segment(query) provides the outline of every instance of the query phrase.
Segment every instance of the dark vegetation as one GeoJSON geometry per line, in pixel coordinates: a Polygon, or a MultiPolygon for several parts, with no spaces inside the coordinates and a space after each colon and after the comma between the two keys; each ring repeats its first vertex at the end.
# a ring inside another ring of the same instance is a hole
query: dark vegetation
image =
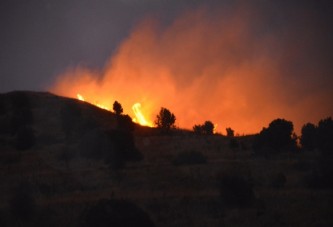
{"type": "Polygon", "coordinates": [[[227,137],[234,137],[234,130],[233,129],[229,127],[230,128],[226,128],[227,137]]]}
{"type": "Polygon", "coordinates": [[[166,108],[162,107],[160,110],[159,114],[156,117],[155,124],[157,127],[161,132],[166,133],[170,132],[170,128],[171,129],[175,127],[174,123],[175,124],[176,119],[175,115],[166,108]]]}
{"type": "Polygon", "coordinates": [[[214,131],[214,124],[210,121],[205,121],[205,123],[201,125],[194,125],[193,127],[193,131],[197,134],[201,134],[212,135],[214,131]]]}
{"type": "Polygon", "coordinates": [[[276,119],[271,122],[267,128],[263,128],[261,132],[256,136],[253,147],[258,153],[268,154],[264,152],[276,153],[279,152],[293,151],[297,149],[296,142],[297,137],[293,133],[293,123],[284,119],[276,119]]]}
{"type": "Polygon", "coordinates": [[[257,135],[249,136],[235,136],[233,128],[226,128],[226,136],[213,134],[214,124],[209,121],[194,127],[192,132],[175,128],[176,117],[168,109],[162,108],[157,118],[157,128],[142,127],[133,123],[130,117],[124,114],[120,102],[114,106],[114,112],[105,111],[86,103],[45,93],[23,92],[0,94],[0,226],[134,226],[188,226],[332,226],[333,183],[332,140],[333,124],[331,118],[320,120],[317,125],[310,123],[305,124],[299,137],[295,135],[292,122],[284,119],[275,119],[257,135]]]}
{"type": "Polygon", "coordinates": [[[121,104],[117,101],[116,100],[113,104],[113,110],[116,115],[121,115],[123,113],[123,109],[121,104]]]}

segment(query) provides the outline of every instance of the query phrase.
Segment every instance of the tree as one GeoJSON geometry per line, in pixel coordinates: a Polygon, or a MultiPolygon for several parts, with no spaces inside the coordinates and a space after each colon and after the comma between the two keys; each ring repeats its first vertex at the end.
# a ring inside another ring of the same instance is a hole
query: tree
{"type": "Polygon", "coordinates": [[[325,119],[319,121],[317,131],[317,138],[316,140],[318,149],[322,152],[327,155],[329,154],[332,155],[333,153],[333,140],[332,142],[333,134],[333,121],[331,117],[329,117],[325,119]]]}
{"type": "Polygon", "coordinates": [[[162,107],[159,113],[156,117],[155,123],[157,127],[164,131],[169,131],[170,129],[170,128],[174,127],[174,124],[176,120],[176,118],[174,114],[170,112],[167,108],[164,108],[162,107]]]}
{"type": "Polygon", "coordinates": [[[119,102],[115,101],[113,104],[113,109],[116,115],[121,115],[123,113],[123,109],[121,104],[119,102]]]}
{"type": "Polygon", "coordinates": [[[214,124],[210,121],[204,121],[206,122],[202,125],[194,125],[193,127],[193,131],[198,134],[203,134],[212,135],[214,132],[214,124]]]}
{"type": "Polygon", "coordinates": [[[260,150],[263,148],[269,149],[273,151],[294,150],[296,147],[296,139],[293,133],[293,123],[284,119],[278,119],[274,120],[270,123],[268,128],[263,128],[263,129],[256,137],[254,144],[254,148],[258,150],[260,150]]]}
{"type": "Polygon", "coordinates": [[[214,131],[214,124],[210,121],[205,121],[204,125],[203,126],[203,130],[205,134],[212,135],[214,131]]]}
{"type": "Polygon", "coordinates": [[[229,127],[230,128],[226,128],[227,136],[230,137],[234,137],[234,130],[233,129],[229,127]]]}
{"type": "Polygon", "coordinates": [[[317,129],[315,125],[311,123],[307,123],[302,127],[301,134],[300,142],[302,146],[302,148],[310,151],[314,149],[316,146],[316,139],[317,129]]]}

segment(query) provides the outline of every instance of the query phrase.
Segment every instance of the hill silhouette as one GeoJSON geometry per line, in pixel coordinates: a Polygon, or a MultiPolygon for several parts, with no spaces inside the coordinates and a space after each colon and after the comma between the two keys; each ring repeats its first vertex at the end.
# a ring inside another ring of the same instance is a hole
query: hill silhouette
{"type": "Polygon", "coordinates": [[[57,96],[47,92],[32,92],[28,91],[0,94],[0,226],[90,226],[97,222],[100,227],[114,223],[120,226],[129,225],[131,218],[155,226],[332,226],[332,190],[330,178],[331,156],[324,156],[315,150],[303,151],[283,152],[283,147],[272,155],[265,155],[272,147],[261,146],[262,151],[258,153],[252,148],[257,136],[239,136],[229,137],[220,135],[198,134],[186,130],[174,129],[173,133],[161,134],[157,129],[129,124],[127,115],[120,117],[113,113],[74,99],[57,96]]]}

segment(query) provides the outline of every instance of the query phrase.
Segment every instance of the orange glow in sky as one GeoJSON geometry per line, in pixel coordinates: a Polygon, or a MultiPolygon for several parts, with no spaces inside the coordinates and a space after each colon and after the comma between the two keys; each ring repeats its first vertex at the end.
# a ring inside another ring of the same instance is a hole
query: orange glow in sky
{"type": "Polygon", "coordinates": [[[293,121],[295,127],[298,131],[303,124],[309,122],[316,122],[332,113],[332,107],[325,104],[331,95],[323,90],[309,96],[299,95],[303,88],[290,78],[280,76],[285,72],[281,65],[287,56],[292,56],[294,51],[291,47],[289,55],[280,52],[279,43],[274,36],[264,36],[259,40],[254,40],[251,29],[252,17],[241,10],[228,18],[227,22],[219,15],[210,16],[205,10],[198,10],[185,13],[167,26],[162,27],[154,19],[146,19],[134,29],[127,39],[122,42],[115,53],[105,65],[103,69],[98,70],[82,67],[71,68],[61,75],[49,90],[60,95],[77,98],[77,94],[81,94],[86,101],[110,110],[115,100],[122,104],[124,112],[140,123],[151,126],[161,107],[167,108],[176,115],[176,127],[191,129],[196,124],[200,124],[208,120],[219,126],[216,131],[225,134],[225,128],[230,127],[240,134],[249,134],[258,132],[276,118],[283,118],[293,121]],[[267,47],[275,46],[274,53],[267,47]]]}

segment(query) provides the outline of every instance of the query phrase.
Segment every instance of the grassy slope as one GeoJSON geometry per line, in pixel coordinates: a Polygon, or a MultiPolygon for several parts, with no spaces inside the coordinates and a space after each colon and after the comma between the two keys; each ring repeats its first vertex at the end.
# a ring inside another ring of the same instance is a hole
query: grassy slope
{"type": "MultiPolygon", "coordinates": [[[[137,128],[136,135],[136,145],[146,158],[142,162],[130,163],[124,169],[116,171],[110,170],[103,162],[83,158],[80,154],[80,139],[83,128],[76,132],[67,140],[60,126],[60,109],[66,103],[79,103],[83,113],[82,124],[88,119],[93,119],[99,122],[98,126],[106,129],[115,127],[115,120],[112,114],[81,102],[52,95],[48,93],[27,93],[30,98],[34,121],[33,127],[35,131],[37,142],[33,148],[22,152],[16,151],[12,145],[14,137],[7,134],[0,135],[0,224],[15,226],[21,225],[11,214],[9,207],[14,188],[21,182],[30,182],[37,205],[36,214],[25,225],[76,226],[84,209],[102,198],[124,198],[132,201],[148,212],[157,226],[309,226],[333,226],[331,207],[333,195],[332,190],[310,190],[304,186],[303,178],[315,164],[316,154],[308,153],[281,155],[268,159],[254,156],[250,148],[252,137],[244,137],[236,138],[245,145],[235,150],[229,148],[229,138],[221,136],[199,136],[186,132],[170,136],[159,136],[149,129],[137,128]],[[221,204],[218,186],[218,177],[224,174],[242,175],[254,184],[256,200],[250,208],[242,209],[227,209],[221,204]],[[171,161],[180,153],[185,151],[199,151],[207,157],[207,163],[203,164],[174,166],[171,161]],[[272,187],[272,180],[278,173],[284,173],[287,181],[283,188],[272,187]]],[[[1,116],[2,124],[6,124],[6,116],[1,116]]],[[[6,100],[6,107],[10,106],[6,100]]]]}

